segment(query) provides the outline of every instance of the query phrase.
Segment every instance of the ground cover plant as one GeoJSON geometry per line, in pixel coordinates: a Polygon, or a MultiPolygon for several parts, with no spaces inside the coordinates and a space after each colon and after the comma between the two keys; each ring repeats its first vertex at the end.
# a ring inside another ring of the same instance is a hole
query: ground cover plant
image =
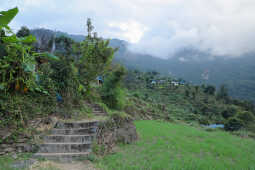
{"type": "Polygon", "coordinates": [[[151,120],[135,121],[139,136],[139,140],[135,144],[120,146],[119,152],[104,157],[98,162],[98,166],[103,169],[128,170],[140,170],[144,169],[149,170],[149,169],[154,170],[160,169],[164,170],[179,169],[185,170],[187,169],[202,170],[206,169],[215,170],[229,169],[234,170],[239,170],[241,169],[246,170],[255,169],[255,157],[254,152],[255,142],[251,139],[244,139],[229,134],[223,131],[218,131],[210,132],[200,129],[188,126],[184,124],[175,124],[166,122],[151,120]]]}

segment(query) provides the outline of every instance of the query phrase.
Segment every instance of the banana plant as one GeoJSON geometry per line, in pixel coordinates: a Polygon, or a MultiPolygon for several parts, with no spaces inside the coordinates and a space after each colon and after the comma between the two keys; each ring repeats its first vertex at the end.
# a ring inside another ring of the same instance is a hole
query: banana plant
{"type": "Polygon", "coordinates": [[[11,30],[8,25],[18,13],[18,11],[19,11],[17,7],[12,9],[11,9],[7,11],[0,11],[0,30],[2,30],[4,28],[8,30],[11,30]]]}
{"type": "Polygon", "coordinates": [[[0,29],[1,33],[0,40],[1,51],[0,56],[0,90],[8,91],[19,90],[26,91],[34,85],[35,73],[35,66],[36,62],[32,52],[32,48],[31,44],[36,41],[35,37],[31,36],[26,37],[22,38],[18,38],[11,30],[8,25],[17,14],[18,12],[18,8],[14,8],[7,11],[0,12],[0,29]]]}
{"type": "Polygon", "coordinates": [[[17,14],[18,12],[18,8],[14,8],[7,11],[0,12],[0,49],[1,47],[0,54],[0,90],[9,91],[20,91],[25,92],[29,89],[30,90],[36,89],[37,84],[35,83],[36,77],[36,58],[39,57],[43,58],[47,60],[58,60],[57,57],[49,53],[35,53],[32,49],[32,45],[36,40],[35,36],[30,35],[26,37],[17,37],[11,30],[8,25],[17,14]]]}

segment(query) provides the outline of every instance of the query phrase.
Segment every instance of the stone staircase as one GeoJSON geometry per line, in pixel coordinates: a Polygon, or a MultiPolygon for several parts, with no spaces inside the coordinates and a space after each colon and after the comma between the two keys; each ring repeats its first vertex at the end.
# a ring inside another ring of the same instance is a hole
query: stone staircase
{"type": "Polygon", "coordinates": [[[62,161],[67,162],[74,160],[77,158],[84,157],[85,159],[89,155],[92,150],[92,143],[96,135],[96,131],[99,123],[98,121],[92,121],[88,122],[57,122],[53,129],[51,131],[50,135],[44,137],[42,142],[39,146],[39,151],[35,154],[35,158],[44,158],[50,160],[62,161]]]}
{"type": "Polygon", "coordinates": [[[86,104],[92,108],[92,113],[96,116],[106,116],[106,114],[100,106],[96,104],[92,104],[88,103],[90,104],[86,104]]]}

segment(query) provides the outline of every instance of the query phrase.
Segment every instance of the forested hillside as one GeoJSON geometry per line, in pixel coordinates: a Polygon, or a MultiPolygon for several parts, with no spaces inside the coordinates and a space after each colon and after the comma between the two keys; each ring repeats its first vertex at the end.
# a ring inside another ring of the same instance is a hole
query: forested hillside
{"type": "MultiPolygon", "coordinates": [[[[115,55],[114,62],[120,63],[124,65],[130,69],[137,69],[143,71],[150,71],[154,70],[159,72],[165,75],[170,75],[177,78],[182,78],[194,84],[212,84],[218,87],[223,84],[227,85],[231,96],[247,100],[255,101],[255,77],[253,73],[255,66],[255,61],[254,54],[249,54],[235,58],[230,58],[226,59],[226,56],[211,56],[207,53],[202,52],[192,49],[184,49],[176,53],[172,58],[168,59],[161,59],[150,55],[144,54],[140,54],[136,52],[132,52],[129,48],[129,43],[125,41],[117,39],[110,39],[110,46],[117,48],[119,48],[115,55]],[[208,79],[204,79],[202,74],[208,74],[208,79]]],[[[35,29],[30,32],[38,38],[44,34],[54,35],[59,36],[63,35],[73,39],[75,41],[79,42],[83,40],[86,36],[79,35],[75,35],[64,33],[59,31],[55,32],[50,30],[44,29],[35,29]]]]}
{"type": "Polygon", "coordinates": [[[182,78],[194,84],[212,84],[218,87],[223,84],[227,85],[229,89],[231,97],[239,98],[249,100],[255,102],[255,78],[253,72],[255,65],[255,54],[248,54],[244,56],[240,56],[239,58],[231,58],[225,59],[223,55],[222,57],[217,56],[213,59],[208,59],[208,54],[197,51],[196,50],[186,49],[175,54],[176,55],[169,59],[162,59],[158,58],[148,55],[131,52],[126,48],[121,52],[117,53],[116,58],[117,61],[120,62],[129,68],[138,69],[145,71],[150,71],[155,70],[161,73],[166,75],[170,75],[178,78],[182,78]],[[209,76],[206,78],[202,75],[209,76]]]}

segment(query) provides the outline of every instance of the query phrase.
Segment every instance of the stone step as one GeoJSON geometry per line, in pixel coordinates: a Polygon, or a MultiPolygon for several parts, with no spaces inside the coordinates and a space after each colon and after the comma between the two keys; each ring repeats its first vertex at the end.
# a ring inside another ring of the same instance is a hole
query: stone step
{"type": "Polygon", "coordinates": [[[34,154],[33,158],[43,158],[49,160],[64,162],[70,162],[77,159],[86,158],[89,156],[89,152],[80,152],[76,153],[38,153],[34,154]]]}
{"type": "Polygon", "coordinates": [[[91,112],[93,113],[97,112],[106,113],[104,111],[100,110],[95,110],[91,112]]]}
{"type": "Polygon", "coordinates": [[[94,135],[48,135],[43,138],[45,143],[81,143],[92,142],[94,138],[94,135]]]}
{"type": "Polygon", "coordinates": [[[97,127],[92,127],[88,128],[84,128],[70,129],[57,129],[55,128],[51,130],[51,134],[54,135],[81,135],[92,134],[96,133],[97,127]]]}
{"type": "Polygon", "coordinates": [[[91,142],[86,142],[88,143],[50,143],[40,144],[39,147],[39,153],[72,153],[87,152],[91,152],[91,142]]]}
{"type": "Polygon", "coordinates": [[[55,126],[55,128],[60,129],[66,129],[73,128],[71,129],[78,128],[88,128],[92,126],[97,126],[98,124],[98,122],[96,121],[92,121],[94,122],[57,122],[55,126]]]}
{"type": "Polygon", "coordinates": [[[95,113],[105,113],[103,111],[99,110],[97,111],[92,111],[95,113]]]}
{"type": "Polygon", "coordinates": [[[96,110],[102,110],[102,108],[98,107],[94,107],[91,109],[96,110]]]}
{"type": "Polygon", "coordinates": [[[99,111],[97,112],[93,112],[94,115],[105,115],[106,113],[99,111]]]}

